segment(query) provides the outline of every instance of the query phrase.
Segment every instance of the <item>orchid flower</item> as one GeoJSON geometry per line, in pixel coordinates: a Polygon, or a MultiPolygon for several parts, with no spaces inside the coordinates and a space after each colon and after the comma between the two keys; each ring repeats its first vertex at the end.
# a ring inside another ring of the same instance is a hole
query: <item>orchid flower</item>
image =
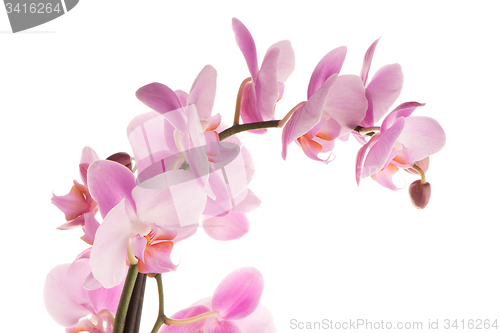
{"type": "Polygon", "coordinates": [[[168,324],[161,327],[159,333],[183,333],[194,332],[213,333],[217,332],[236,333],[272,333],[276,331],[271,314],[264,306],[259,304],[263,289],[263,277],[257,269],[250,267],[245,267],[230,273],[217,287],[212,297],[203,299],[195,303],[188,308],[180,311],[167,320],[168,324]],[[192,320],[186,319],[196,316],[202,320],[192,320]]]}
{"type": "Polygon", "coordinates": [[[365,115],[367,104],[363,85],[361,79],[354,75],[338,75],[345,59],[346,47],[340,47],[331,51],[323,57],[314,70],[309,83],[307,95],[309,100],[298,105],[292,110],[290,119],[284,126],[282,137],[282,158],[286,159],[288,145],[295,140],[302,148],[305,154],[311,159],[327,163],[331,161],[329,157],[323,160],[318,155],[322,153],[331,153],[334,146],[334,140],[348,133],[358,126],[365,115]]]}
{"type": "Polygon", "coordinates": [[[410,117],[416,108],[425,105],[417,102],[409,102],[398,105],[385,119],[380,128],[380,133],[374,134],[368,142],[358,152],[356,160],[356,181],[359,185],[360,179],[370,176],[381,185],[393,190],[398,190],[391,177],[401,168],[406,169],[434,154],[444,147],[446,139],[445,133],[437,121],[428,117],[418,116],[410,117]]]}
{"type": "Polygon", "coordinates": [[[59,196],[53,195],[52,199],[52,203],[64,213],[67,222],[57,228],[60,230],[66,230],[81,226],[84,231],[84,235],[80,238],[92,246],[95,233],[99,226],[99,222],[95,218],[98,208],[97,202],[92,197],[89,192],[87,185],[87,170],[89,165],[93,162],[99,159],[97,155],[93,149],[89,147],[83,147],[79,168],[80,168],[80,174],[83,184],[81,184],[74,180],[74,185],[68,194],[63,196],[59,196]]]}
{"type": "MultiPolygon", "coordinates": [[[[275,107],[278,100],[282,98],[284,90],[284,83],[294,70],[295,62],[295,56],[290,41],[280,41],[270,46],[265,55],[260,68],[258,67],[257,52],[255,43],[250,33],[243,23],[234,17],[232,20],[232,26],[238,46],[243,54],[249,70],[251,77],[244,81],[243,85],[240,89],[242,90],[240,110],[240,114],[244,123],[259,122],[274,119],[275,107]]],[[[267,132],[264,129],[250,131],[259,134],[267,132]]]]}
{"type": "Polygon", "coordinates": [[[403,82],[403,73],[399,64],[391,64],[383,66],[376,72],[368,84],[368,77],[371,64],[376,47],[380,38],[372,43],[365,54],[360,76],[366,89],[366,97],[368,101],[368,108],[365,117],[359,125],[365,127],[371,127],[380,120],[393,104],[401,93],[403,82]]]}
{"type": "MultiPolygon", "coordinates": [[[[156,111],[141,115],[132,120],[127,130],[138,168],[138,177],[140,181],[149,179],[166,170],[175,170],[184,166],[192,173],[207,194],[206,206],[203,213],[203,228],[213,239],[228,240],[239,238],[248,232],[249,224],[245,214],[260,205],[260,200],[247,188],[253,174],[253,163],[250,155],[235,136],[219,143],[217,132],[210,130],[210,126],[204,131],[203,120],[198,120],[197,104],[183,106],[177,95],[168,87],[157,82],[140,88],[137,93],[138,98],[156,111]]],[[[200,95],[206,95],[197,83],[196,88],[200,95]]],[[[223,129],[224,125],[218,124],[217,131],[223,129]]]]}
{"type": "Polygon", "coordinates": [[[123,280],[111,289],[99,288],[92,290],[88,290],[83,287],[84,282],[91,271],[91,267],[89,263],[89,250],[87,250],[77,257],[73,263],[60,265],[52,269],[48,274],[45,282],[43,294],[46,308],[51,317],[60,325],[66,327],[66,333],[86,332],[101,333],[112,333],[114,317],[123,288],[123,280]]]}
{"type": "Polygon", "coordinates": [[[184,181],[189,176],[185,170],[168,171],[158,176],[170,184],[182,184],[182,186],[158,186],[162,183],[158,178],[137,185],[134,177],[130,170],[121,164],[109,161],[96,161],[90,165],[88,170],[89,188],[92,195],[99,204],[100,210],[104,219],[96,234],[90,258],[93,276],[106,288],[114,287],[125,277],[127,268],[126,261],[128,252],[139,259],[138,269],[142,273],[161,273],[174,270],[175,266],[170,260],[170,254],[173,245],[172,241],[176,236],[182,238],[188,237],[196,226],[205,205],[206,197],[196,182],[184,181]]]}

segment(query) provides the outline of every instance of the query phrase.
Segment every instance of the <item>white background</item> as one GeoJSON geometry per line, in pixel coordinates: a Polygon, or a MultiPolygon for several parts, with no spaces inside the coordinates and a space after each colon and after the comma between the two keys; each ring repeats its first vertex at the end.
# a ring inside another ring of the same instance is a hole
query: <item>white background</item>
{"type": "MultiPolygon", "coordinates": [[[[433,187],[431,203],[423,212],[411,206],[406,187],[395,193],[365,178],[358,189],[354,176],[354,158],[359,146],[356,142],[338,143],[335,149],[336,160],[328,165],[308,160],[298,146],[292,145],[286,162],[281,159],[281,132],[275,128],[262,137],[245,133],[240,136],[253,155],[256,172],[250,187],[262,200],[261,208],[250,214],[251,232],[241,239],[228,242],[213,241],[202,231],[175,247],[182,261],[176,273],[163,274],[167,316],[212,293],[223,276],[242,266],[256,266],[265,277],[264,303],[271,309],[279,332],[292,332],[290,320],[306,321],[365,319],[375,322],[422,321],[426,328],[429,318],[443,325],[445,319],[498,319],[500,325],[500,247],[497,128],[499,121],[499,27],[495,2],[421,1],[313,1],[309,2],[239,1],[81,1],[69,14],[23,33],[11,34],[6,12],[0,10],[0,33],[1,190],[2,235],[1,254],[2,325],[10,332],[27,331],[64,332],[44,310],[42,291],[46,273],[56,265],[70,262],[86,247],[80,230],[60,231],[54,229],[65,221],[62,213],[50,203],[51,194],[64,195],[71,189],[73,179],[79,179],[78,166],[82,147],[91,145],[102,159],[118,151],[131,152],[124,129],[134,116],[148,110],[133,95],[140,86],[156,81],[187,92],[197,74],[208,63],[218,70],[218,87],[214,113],[221,113],[226,124],[231,122],[239,83],[249,75],[231,28],[231,17],[237,17],[248,27],[256,42],[260,62],[269,45],[283,39],[290,39],[296,53],[296,70],[286,83],[285,97],[278,104],[275,117],[282,118],[294,105],[304,100],[310,75],[319,60],[332,49],[345,44],[349,50],[341,74],[359,74],[364,53],[373,41],[382,36],[374,56],[371,73],[385,64],[400,62],[405,76],[403,91],[395,106],[408,100],[428,103],[414,114],[434,117],[447,132],[447,146],[432,158],[427,178],[433,187]]],[[[157,315],[155,281],[149,281],[141,332],[149,332],[157,315]]],[[[403,171],[395,176],[407,185],[416,179],[403,171]]]]}

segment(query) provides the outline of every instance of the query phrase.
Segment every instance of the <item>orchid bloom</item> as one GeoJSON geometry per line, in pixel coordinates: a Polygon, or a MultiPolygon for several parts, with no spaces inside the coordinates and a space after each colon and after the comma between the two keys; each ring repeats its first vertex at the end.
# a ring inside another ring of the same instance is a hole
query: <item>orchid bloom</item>
{"type": "Polygon", "coordinates": [[[356,160],[356,181],[359,185],[360,179],[370,176],[381,185],[393,190],[398,190],[391,177],[401,168],[406,169],[421,161],[425,161],[428,156],[436,153],[444,147],[446,139],[444,131],[437,121],[432,118],[420,116],[409,117],[415,109],[424,105],[416,102],[409,102],[398,105],[385,119],[380,128],[380,133],[374,134],[368,142],[358,152],[356,160]]]}
{"type": "MultiPolygon", "coordinates": [[[[284,83],[294,70],[295,62],[295,56],[290,41],[285,40],[276,43],[270,46],[265,55],[260,68],[258,67],[257,52],[255,43],[250,33],[243,23],[234,17],[232,20],[232,26],[238,46],[243,54],[249,70],[251,77],[243,82],[241,87],[242,93],[241,97],[240,114],[244,123],[259,122],[274,119],[275,107],[278,100],[282,98],[284,90],[284,83]]],[[[265,129],[250,131],[254,133],[266,133],[265,129]]]]}
{"type": "Polygon", "coordinates": [[[87,170],[89,165],[93,162],[99,159],[97,155],[93,149],[89,147],[83,147],[79,168],[80,168],[80,174],[83,184],[81,184],[74,180],[74,185],[68,194],[63,196],[59,196],[53,195],[51,202],[64,213],[67,222],[57,228],[60,230],[66,230],[81,226],[84,231],[84,235],[80,238],[92,246],[95,233],[99,226],[99,222],[95,218],[98,208],[97,202],[92,197],[89,192],[87,184],[87,170]]]}
{"type": "Polygon", "coordinates": [[[346,47],[340,47],[331,51],[323,57],[314,70],[309,83],[307,95],[308,100],[298,105],[291,111],[292,115],[284,127],[282,137],[282,158],[286,159],[288,145],[295,140],[302,148],[305,154],[311,159],[328,163],[330,158],[322,159],[317,155],[321,153],[331,153],[334,146],[334,139],[344,136],[358,126],[360,121],[364,118],[367,107],[367,101],[365,97],[365,91],[361,79],[354,75],[338,75],[345,59],[346,47]]]}
{"type": "Polygon", "coordinates": [[[123,288],[123,280],[114,287],[110,289],[106,289],[101,287],[93,290],[83,288],[84,282],[91,271],[91,267],[89,263],[89,250],[87,250],[77,257],[73,263],[60,265],[53,268],[48,274],[45,282],[43,294],[46,308],[51,317],[60,325],[66,327],[66,333],[88,332],[97,333],[112,333],[114,317],[123,288]]]}
{"type": "Polygon", "coordinates": [[[372,43],[365,54],[360,76],[366,89],[366,97],[368,101],[368,107],[365,118],[358,125],[365,127],[371,127],[380,120],[393,104],[401,93],[403,82],[403,73],[399,64],[391,64],[383,66],[376,72],[368,84],[368,77],[371,64],[376,47],[380,38],[372,43]]]}
{"type": "Polygon", "coordinates": [[[257,269],[250,267],[245,267],[232,272],[218,285],[212,297],[203,299],[195,303],[188,308],[180,311],[173,315],[172,319],[168,319],[168,324],[161,327],[159,333],[183,333],[194,332],[213,333],[217,332],[234,333],[272,333],[276,332],[272,316],[267,308],[259,304],[263,289],[263,277],[257,269]],[[202,319],[198,321],[186,319],[201,315],[202,319]]]}
{"type": "MultiPolygon", "coordinates": [[[[204,130],[203,120],[198,120],[197,104],[183,105],[177,94],[168,87],[157,82],[140,88],[136,95],[142,102],[156,111],[141,115],[132,120],[127,131],[137,164],[139,181],[143,181],[149,179],[166,170],[175,170],[182,167],[191,172],[207,195],[206,207],[203,212],[203,226],[208,235],[217,240],[230,240],[242,237],[249,229],[248,219],[245,214],[254,209],[260,204],[260,200],[247,188],[254,171],[251,156],[236,137],[232,137],[223,142],[219,142],[217,133],[208,127],[204,130]]],[[[200,80],[196,80],[196,91],[201,95],[206,95],[199,86],[200,80]]],[[[219,124],[216,130],[220,131],[224,126],[219,124]]]]}
{"type": "Polygon", "coordinates": [[[176,266],[169,260],[174,237],[188,237],[196,226],[205,205],[206,197],[196,182],[183,181],[189,176],[185,170],[168,171],[149,181],[137,185],[134,177],[130,170],[121,164],[110,161],[96,161],[88,168],[89,191],[99,204],[100,210],[104,219],[96,234],[90,257],[93,275],[106,289],[115,286],[125,277],[127,268],[127,253],[139,258],[138,268],[141,273],[161,273],[174,270],[176,266]],[[169,186],[160,186],[163,181],[175,185],[169,186]]]}

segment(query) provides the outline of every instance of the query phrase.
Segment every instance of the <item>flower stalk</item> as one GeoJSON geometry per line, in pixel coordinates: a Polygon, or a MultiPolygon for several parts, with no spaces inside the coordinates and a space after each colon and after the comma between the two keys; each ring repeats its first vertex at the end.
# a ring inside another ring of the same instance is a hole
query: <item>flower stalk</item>
{"type": "Polygon", "coordinates": [[[138,274],[138,269],[137,265],[131,264],[128,271],[124,284],[123,290],[121,295],[114,322],[113,333],[124,333],[125,326],[127,314],[128,309],[133,292],[135,284],[138,274]]]}

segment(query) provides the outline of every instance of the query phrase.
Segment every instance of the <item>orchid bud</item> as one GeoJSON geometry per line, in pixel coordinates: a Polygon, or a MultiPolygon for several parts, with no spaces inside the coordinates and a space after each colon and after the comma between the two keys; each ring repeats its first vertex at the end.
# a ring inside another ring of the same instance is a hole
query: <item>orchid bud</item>
{"type": "Polygon", "coordinates": [[[414,206],[418,209],[424,209],[427,205],[430,199],[431,193],[431,184],[426,182],[422,184],[421,180],[417,180],[412,183],[409,187],[409,192],[411,201],[414,206]]]}
{"type": "Polygon", "coordinates": [[[105,160],[108,160],[113,161],[119,163],[123,165],[132,171],[132,160],[129,154],[124,152],[118,152],[120,153],[116,153],[110,156],[105,160]]]}

